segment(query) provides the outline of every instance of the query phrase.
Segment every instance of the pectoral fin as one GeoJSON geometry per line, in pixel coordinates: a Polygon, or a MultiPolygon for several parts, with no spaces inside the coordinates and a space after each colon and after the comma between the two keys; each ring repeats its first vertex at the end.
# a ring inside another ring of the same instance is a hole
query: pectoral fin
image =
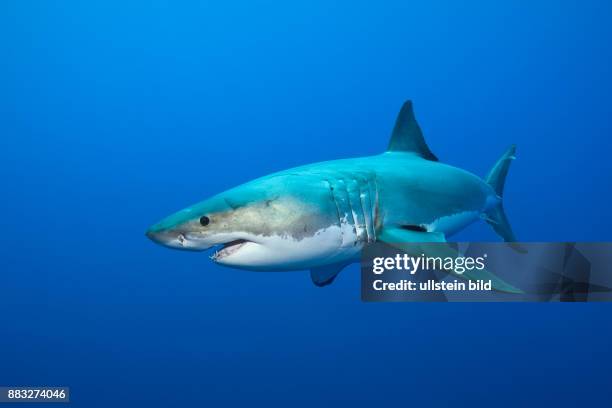
{"type": "Polygon", "coordinates": [[[327,286],[333,282],[342,269],[348,265],[348,263],[336,263],[311,269],[310,272],[311,278],[314,284],[319,287],[327,286]]]}
{"type": "MultiPolygon", "coordinates": [[[[432,232],[424,232],[397,227],[395,228],[385,228],[380,236],[378,240],[386,243],[412,255],[417,251],[417,255],[423,254],[428,257],[455,258],[462,256],[459,252],[449,244],[443,244],[447,241],[442,233],[432,232]],[[437,245],[421,245],[419,244],[438,243],[437,245]]],[[[507,282],[485,269],[480,270],[474,269],[462,273],[458,273],[453,270],[448,272],[455,276],[469,280],[482,280],[486,281],[490,280],[493,288],[498,291],[510,293],[525,293],[507,282]]]]}

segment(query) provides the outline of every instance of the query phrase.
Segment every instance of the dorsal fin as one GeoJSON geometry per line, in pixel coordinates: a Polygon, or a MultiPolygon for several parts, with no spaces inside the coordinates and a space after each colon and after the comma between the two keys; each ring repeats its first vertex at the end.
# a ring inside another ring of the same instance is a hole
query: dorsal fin
{"type": "Polygon", "coordinates": [[[426,143],[421,130],[414,116],[412,102],[409,100],[404,103],[398,115],[391,137],[387,151],[406,152],[413,152],[428,160],[437,161],[437,157],[432,153],[426,143]]]}

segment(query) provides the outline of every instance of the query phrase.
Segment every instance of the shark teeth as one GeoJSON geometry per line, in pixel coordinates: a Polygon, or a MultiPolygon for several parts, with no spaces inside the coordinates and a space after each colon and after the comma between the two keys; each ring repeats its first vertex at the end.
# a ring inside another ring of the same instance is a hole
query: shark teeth
{"type": "Polygon", "coordinates": [[[237,251],[247,243],[250,241],[239,239],[237,240],[231,241],[227,243],[223,244],[222,248],[214,253],[211,257],[212,260],[215,261],[220,259],[231,255],[237,251]]]}

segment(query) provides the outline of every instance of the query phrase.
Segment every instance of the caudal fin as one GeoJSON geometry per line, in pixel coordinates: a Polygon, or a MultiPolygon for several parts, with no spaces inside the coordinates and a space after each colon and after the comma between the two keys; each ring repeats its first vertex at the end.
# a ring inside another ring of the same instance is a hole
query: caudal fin
{"type": "Polygon", "coordinates": [[[488,174],[485,180],[494,190],[501,200],[498,205],[487,211],[487,222],[495,231],[499,235],[507,242],[515,242],[516,238],[513,232],[504,210],[503,203],[503,195],[505,182],[511,162],[515,159],[516,146],[512,145],[497,162],[488,174]]]}

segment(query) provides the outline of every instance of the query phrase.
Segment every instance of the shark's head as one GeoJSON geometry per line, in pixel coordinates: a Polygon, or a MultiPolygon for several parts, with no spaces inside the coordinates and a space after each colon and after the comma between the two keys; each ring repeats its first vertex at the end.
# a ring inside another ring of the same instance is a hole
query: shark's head
{"type": "Polygon", "coordinates": [[[153,241],[172,248],[197,251],[218,247],[211,259],[220,264],[248,269],[282,270],[308,267],[320,259],[332,256],[338,248],[341,238],[337,220],[337,212],[329,196],[329,188],[320,183],[296,183],[293,176],[278,176],[248,183],[223,193],[173,214],[151,227],[146,234],[153,241]]]}

